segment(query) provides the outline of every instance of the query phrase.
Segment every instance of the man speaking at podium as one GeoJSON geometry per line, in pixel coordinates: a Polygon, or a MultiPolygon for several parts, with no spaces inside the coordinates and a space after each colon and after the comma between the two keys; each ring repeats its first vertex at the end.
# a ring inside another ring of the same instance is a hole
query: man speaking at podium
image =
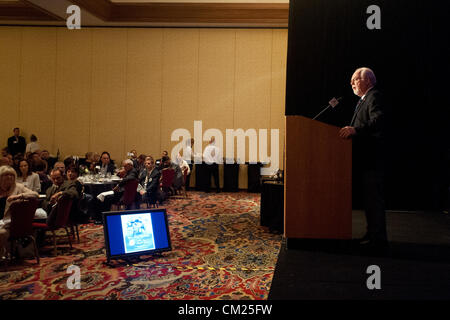
{"type": "Polygon", "coordinates": [[[355,175],[354,181],[362,183],[363,197],[363,202],[367,224],[367,233],[360,241],[361,246],[378,252],[386,249],[388,243],[387,239],[385,209],[383,190],[384,170],[384,159],[385,155],[384,144],[386,125],[386,107],[383,102],[381,94],[376,87],[376,78],[374,72],[368,68],[359,68],[354,73],[351,79],[351,84],[354,94],[360,97],[350,124],[340,130],[339,134],[341,138],[353,140],[353,171],[355,175]]]}

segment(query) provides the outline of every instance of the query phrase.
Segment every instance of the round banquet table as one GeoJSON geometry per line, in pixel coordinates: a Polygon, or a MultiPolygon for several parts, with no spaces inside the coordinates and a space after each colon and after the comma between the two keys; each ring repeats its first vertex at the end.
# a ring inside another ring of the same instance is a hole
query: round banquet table
{"type": "Polygon", "coordinates": [[[84,188],[84,193],[92,195],[95,199],[101,192],[111,191],[121,180],[105,180],[96,182],[92,181],[79,181],[83,184],[84,188]]]}

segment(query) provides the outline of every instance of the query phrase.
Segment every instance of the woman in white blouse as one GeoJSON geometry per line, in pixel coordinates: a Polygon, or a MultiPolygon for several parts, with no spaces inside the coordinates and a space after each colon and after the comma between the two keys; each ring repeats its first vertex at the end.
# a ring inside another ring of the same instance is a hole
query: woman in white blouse
{"type": "Polygon", "coordinates": [[[28,153],[28,152],[32,153],[37,151],[40,150],[40,146],[37,142],[37,138],[33,133],[30,137],[30,144],[29,142],[26,146],[26,151],[24,152],[28,153]]]}
{"type": "Polygon", "coordinates": [[[37,173],[31,172],[31,167],[27,160],[21,160],[19,163],[19,167],[17,181],[19,183],[21,183],[29,189],[38,193],[41,191],[41,187],[39,175],[37,173]]]}

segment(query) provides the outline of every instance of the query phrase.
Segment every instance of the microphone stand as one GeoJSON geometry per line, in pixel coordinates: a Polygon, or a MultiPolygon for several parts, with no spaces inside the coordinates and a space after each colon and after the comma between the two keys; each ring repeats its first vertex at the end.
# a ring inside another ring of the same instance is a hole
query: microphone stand
{"type": "Polygon", "coordinates": [[[329,103],[320,113],[315,116],[312,120],[316,120],[316,118],[317,118],[323,113],[328,110],[331,106],[329,103]]]}
{"type": "Polygon", "coordinates": [[[326,111],[331,107],[333,107],[333,108],[339,104],[339,101],[343,98],[341,97],[337,98],[333,98],[323,110],[312,119],[313,120],[314,120],[320,116],[320,115],[326,111]]]}

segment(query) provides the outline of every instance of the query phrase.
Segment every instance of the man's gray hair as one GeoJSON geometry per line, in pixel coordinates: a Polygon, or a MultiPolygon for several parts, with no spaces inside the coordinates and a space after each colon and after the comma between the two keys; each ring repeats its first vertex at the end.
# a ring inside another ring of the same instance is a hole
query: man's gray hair
{"type": "Polygon", "coordinates": [[[377,79],[376,81],[376,77],[374,73],[370,68],[364,67],[363,68],[359,68],[358,71],[360,71],[360,74],[361,78],[367,79],[370,83],[372,86],[376,85],[377,79]]]}
{"type": "Polygon", "coordinates": [[[123,164],[127,164],[134,165],[132,160],[131,159],[127,159],[123,161],[123,164]]]}

